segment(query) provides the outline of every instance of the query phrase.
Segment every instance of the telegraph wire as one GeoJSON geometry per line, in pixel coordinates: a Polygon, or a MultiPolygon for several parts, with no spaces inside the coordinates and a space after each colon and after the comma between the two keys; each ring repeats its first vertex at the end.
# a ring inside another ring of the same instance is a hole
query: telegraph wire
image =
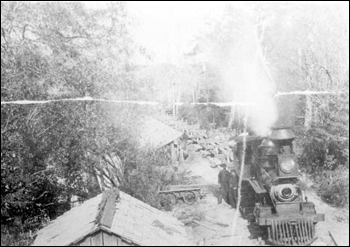
{"type": "MultiPolygon", "coordinates": [[[[51,100],[28,100],[6,101],[1,101],[1,105],[7,105],[11,104],[24,105],[41,104],[45,104],[55,102],[78,101],[98,101],[102,102],[121,103],[137,104],[144,105],[158,105],[162,103],[158,102],[148,101],[117,100],[95,99],[91,97],[86,96],[81,98],[74,98],[51,100]]],[[[341,92],[319,91],[311,91],[307,90],[305,91],[278,92],[273,96],[275,98],[280,96],[293,95],[309,95],[330,94],[346,94],[345,92],[341,92]]],[[[237,101],[235,102],[206,102],[190,103],[190,105],[215,105],[223,107],[228,106],[250,106],[256,104],[252,102],[243,102],[237,101]]],[[[175,102],[174,105],[182,105],[186,103],[180,102],[175,102]]]]}
{"type": "Polygon", "coordinates": [[[63,99],[53,100],[27,100],[7,101],[1,101],[1,105],[5,105],[14,104],[22,105],[41,104],[45,104],[54,102],[58,102],[77,101],[98,101],[102,102],[121,103],[126,103],[137,104],[146,105],[144,104],[151,105],[156,105],[160,104],[159,102],[143,101],[135,101],[115,100],[95,99],[91,97],[84,97],[82,98],[63,99]]]}

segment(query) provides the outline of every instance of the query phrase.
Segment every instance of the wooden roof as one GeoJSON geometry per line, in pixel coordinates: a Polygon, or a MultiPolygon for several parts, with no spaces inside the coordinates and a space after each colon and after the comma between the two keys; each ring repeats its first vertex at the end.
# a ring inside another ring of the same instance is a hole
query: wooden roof
{"type": "Polygon", "coordinates": [[[151,117],[145,117],[143,123],[142,127],[140,129],[140,143],[141,147],[149,147],[157,149],[162,147],[176,140],[182,136],[183,134],[182,132],[178,131],[156,119],[151,117]]]}
{"type": "Polygon", "coordinates": [[[102,198],[102,194],[88,200],[81,205],[74,208],[64,214],[53,221],[49,223],[49,225],[40,230],[32,246],[60,246],[58,245],[66,246],[71,244],[80,237],[85,236],[91,232],[97,229],[98,226],[95,221],[97,215],[99,203],[100,203],[102,198]]]}
{"type": "Polygon", "coordinates": [[[39,231],[38,235],[32,246],[42,246],[75,245],[84,239],[84,237],[99,229],[107,231],[112,234],[123,238],[134,245],[151,246],[162,246],[166,245],[183,246],[190,245],[183,224],[172,216],[148,205],[132,197],[125,193],[117,191],[117,196],[113,197],[113,193],[108,192],[102,196],[102,194],[86,201],[81,205],[74,208],[64,214],[39,231]]]}

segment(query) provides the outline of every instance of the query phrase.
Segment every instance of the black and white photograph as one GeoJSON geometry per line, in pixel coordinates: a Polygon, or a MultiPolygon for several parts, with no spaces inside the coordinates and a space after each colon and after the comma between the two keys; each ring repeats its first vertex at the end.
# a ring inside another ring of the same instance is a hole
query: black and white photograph
{"type": "Polygon", "coordinates": [[[1,246],[349,246],[349,1],[1,1],[1,246]]]}

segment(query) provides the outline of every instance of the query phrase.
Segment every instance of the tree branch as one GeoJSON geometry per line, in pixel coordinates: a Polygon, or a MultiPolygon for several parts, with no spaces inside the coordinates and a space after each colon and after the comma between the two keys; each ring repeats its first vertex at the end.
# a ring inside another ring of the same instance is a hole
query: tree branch
{"type": "Polygon", "coordinates": [[[55,30],[56,33],[63,38],[68,40],[79,39],[79,38],[82,39],[89,39],[90,37],[90,35],[84,36],[80,35],[72,36],[66,36],[59,32],[60,31],[55,30]]]}
{"type": "Polygon", "coordinates": [[[62,118],[58,120],[51,125],[43,131],[38,134],[38,138],[39,137],[50,129],[54,126],[61,120],[62,120],[62,118]]]}
{"type": "Polygon", "coordinates": [[[323,69],[324,69],[331,83],[331,87],[333,84],[333,80],[328,69],[321,65],[318,66],[323,69]]]}

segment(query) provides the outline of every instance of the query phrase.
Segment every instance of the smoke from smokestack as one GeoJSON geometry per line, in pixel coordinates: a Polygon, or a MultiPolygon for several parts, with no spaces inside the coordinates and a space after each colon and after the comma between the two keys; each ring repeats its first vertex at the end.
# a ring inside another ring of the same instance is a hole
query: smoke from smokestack
{"type": "Polygon", "coordinates": [[[248,114],[248,126],[256,135],[267,136],[277,119],[277,111],[274,100],[275,86],[266,65],[264,56],[261,46],[261,39],[264,37],[259,37],[257,26],[252,17],[253,15],[248,11],[238,11],[231,8],[231,13],[228,18],[232,18],[231,25],[231,30],[229,37],[218,43],[218,47],[215,47],[212,51],[212,60],[219,70],[223,80],[221,97],[227,101],[235,101],[251,103],[253,104],[246,109],[248,114]],[[239,12],[240,16],[234,16],[239,12]]]}

